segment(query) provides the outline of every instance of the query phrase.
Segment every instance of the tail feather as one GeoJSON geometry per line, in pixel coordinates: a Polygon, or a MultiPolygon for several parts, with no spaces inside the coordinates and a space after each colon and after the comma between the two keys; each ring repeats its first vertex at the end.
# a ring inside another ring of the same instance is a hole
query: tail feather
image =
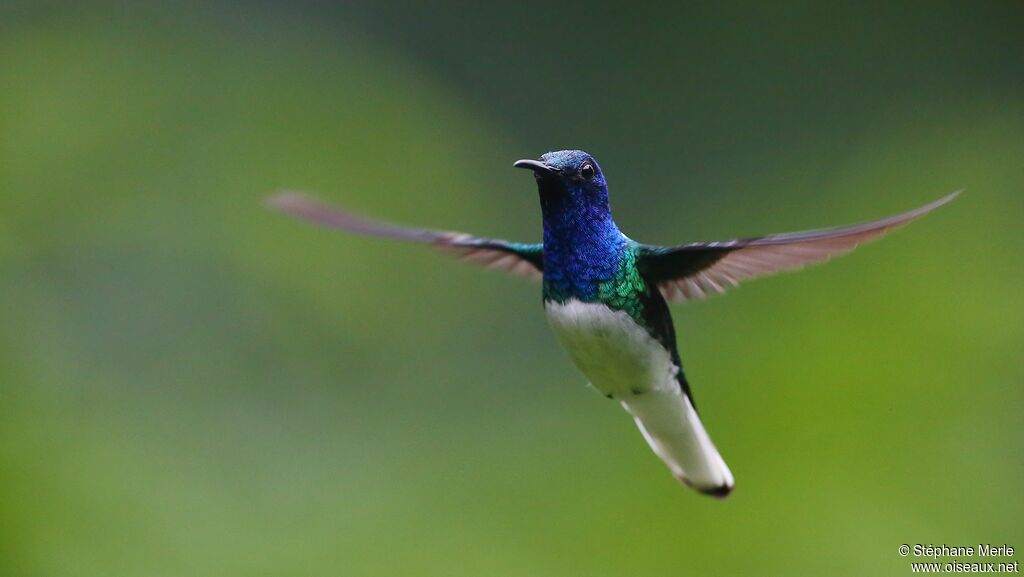
{"type": "Polygon", "coordinates": [[[651,391],[622,401],[622,405],[633,417],[644,437],[652,449],[665,463],[677,479],[700,492],[722,498],[728,495],[734,487],[733,476],[708,435],[688,395],[680,391],[651,391]]]}

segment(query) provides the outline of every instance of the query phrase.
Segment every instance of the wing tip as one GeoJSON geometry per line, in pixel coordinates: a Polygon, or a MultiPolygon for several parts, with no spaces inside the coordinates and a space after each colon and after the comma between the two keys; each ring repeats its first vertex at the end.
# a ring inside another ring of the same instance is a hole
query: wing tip
{"type": "Polygon", "coordinates": [[[282,190],[264,199],[264,205],[269,209],[321,227],[344,230],[349,232],[371,236],[382,236],[407,238],[407,234],[401,233],[399,227],[378,221],[370,220],[326,203],[307,193],[291,190],[282,190]]]}
{"type": "Polygon", "coordinates": [[[891,218],[880,221],[885,223],[884,229],[892,229],[901,227],[953,201],[965,190],[959,189],[936,200],[905,213],[891,218]]]}
{"type": "Polygon", "coordinates": [[[317,205],[317,201],[309,195],[298,191],[286,190],[281,190],[266,198],[263,203],[266,208],[286,213],[293,214],[300,213],[317,205]]]}
{"type": "Polygon", "coordinates": [[[961,195],[966,189],[959,189],[920,208],[921,215],[951,202],[961,195]]]}

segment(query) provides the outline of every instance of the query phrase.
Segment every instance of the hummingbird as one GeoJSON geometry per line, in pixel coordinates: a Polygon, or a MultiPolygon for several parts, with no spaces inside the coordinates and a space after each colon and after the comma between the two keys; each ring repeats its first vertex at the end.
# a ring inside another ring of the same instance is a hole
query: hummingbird
{"type": "Polygon", "coordinates": [[[692,300],[724,292],[746,280],[825,261],[848,252],[953,200],[959,191],[905,213],[857,225],[800,232],[667,246],[638,243],[621,232],[610,211],[608,182],[594,157],[579,149],[544,153],[539,159],[517,160],[512,166],[532,171],[538,188],[543,224],[542,243],[519,243],[456,232],[405,227],[378,221],[328,206],[300,192],[283,192],[267,201],[275,209],[322,226],[358,234],[416,242],[436,247],[469,262],[541,281],[544,311],[557,340],[597,392],[618,402],[633,419],[644,439],[676,479],[704,494],[724,498],[734,490],[734,477],[711,439],[697,411],[690,384],[685,377],[668,304],[692,300]]]}

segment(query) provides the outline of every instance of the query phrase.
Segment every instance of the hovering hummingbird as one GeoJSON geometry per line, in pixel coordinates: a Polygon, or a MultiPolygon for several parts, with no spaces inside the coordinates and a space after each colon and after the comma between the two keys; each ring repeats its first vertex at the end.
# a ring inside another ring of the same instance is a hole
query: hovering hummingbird
{"type": "Polygon", "coordinates": [[[323,226],[361,234],[429,244],[474,263],[542,281],[544,309],[557,339],[596,390],[619,403],[633,418],[648,444],[678,480],[702,493],[725,498],[734,488],[733,477],[698,416],[689,384],[683,372],[668,304],[724,292],[744,280],[828,260],[925,214],[952,200],[958,192],[906,213],[854,226],[722,241],[663,246],[638,243],[621,233],[610,212],[607,181],[595,159],[579,149],[545,153],[539,160],[518,160],[513,166],[533,171],[538,186],[543,220],[543,243],[517,243],[454,232],[407,228],[364,218],[330,207],[300,193],[286,192],[269,199],[272,207],[323,226]]]}

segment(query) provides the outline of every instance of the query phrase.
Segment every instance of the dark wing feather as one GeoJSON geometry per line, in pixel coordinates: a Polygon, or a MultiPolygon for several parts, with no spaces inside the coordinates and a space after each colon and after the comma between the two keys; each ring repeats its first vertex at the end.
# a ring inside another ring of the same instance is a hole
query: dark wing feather
{"type": "Polygon", "coordinates": [[[858,225],[719,242],[696,243],[671,247],[641,245],[638,265],[647,280],[657,285],[667,300],[676,302],[704,297],[710,294],[721,293],[743,281],[778,272],[799,269],[851,251],[860,244],[877,238],[953,200],[960,192],[954,192],[948,196],[906,213],[858,225]]]}
{"type": "Polygon", "coordinates": [[[277,210],[328,228],[343,230],[362,235],[389,238],[428,244],[459,257],[465,261],[538,280],[542,278],[543,264],[542,244],[513,243],[501,240],[482,238],[463,233],[403,227],[358,216],[325,204],[302,193],[285,192],[268,199],[268,205],[277,210]]]}

